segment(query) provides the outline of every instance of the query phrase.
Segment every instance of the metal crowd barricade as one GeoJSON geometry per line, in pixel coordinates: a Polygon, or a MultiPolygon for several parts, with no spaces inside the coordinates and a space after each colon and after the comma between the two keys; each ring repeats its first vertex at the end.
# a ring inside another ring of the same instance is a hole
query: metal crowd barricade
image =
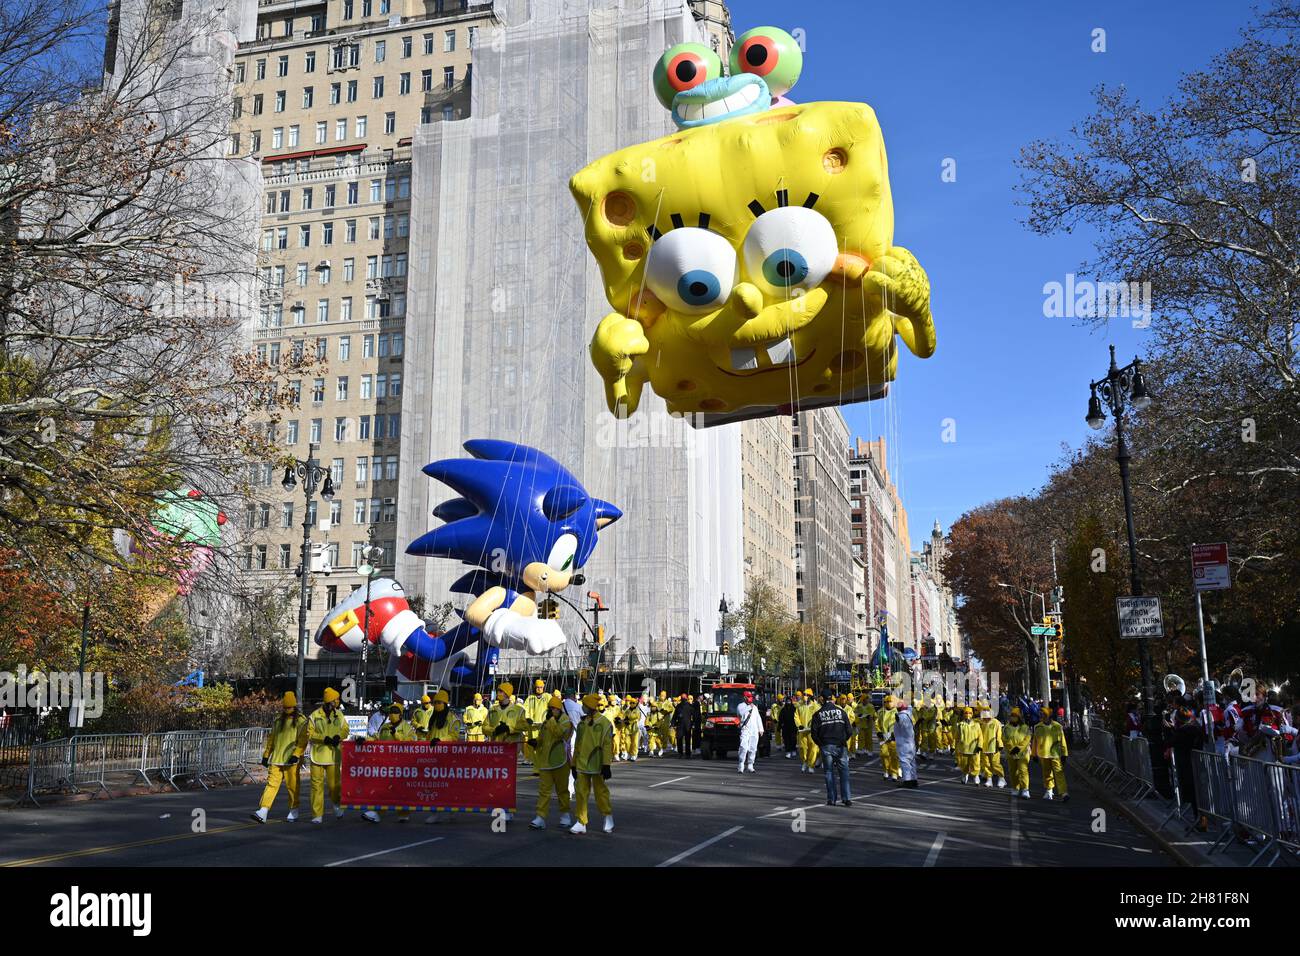
{"type": "Polygon", "coordinates": [[[241,761],[241,765],[246,775],[252,776],[252,766],[259,765],[264,752],[267,738],[269,734],[269,727],[256,727],[254,728],[246,728],[242,731],[243,735],[243,745],[241,761]]]}
{"type": "Polygon", "coordinates": [[[1087,771],[1098,776],[1103,784],[1108,783],[1119,771],[1119,764],[1114,735],[1108,731],[1096,727],[1092,733],[1088,760],[1084,767],[1087,771]]]}
{"type": "Polygon", "coordinates": [[[68,739],[69,759],[67,779],[68,786],[75,792],[81,792],[83,787],[93,786],[98,791],[108,794],[109,790],[105,777],[105,769],[108,737],[104,735],[82,735],[68,739]]]}
{"type": "Polygon", "coordinates": [[[166,768],[163,743],[166,737],[166,733],[145,734],[142,742],[141,761],[141,774],[147,784],[154,786],[155,782],[150,775],[157,775],[159,785],[164,778],[164,772],[166,768]]]}
{"type": "Polygon", "coordinates": [[[1129,776],[1119,791],[1119,796],[1140,800],[1144,799],[1155,790],[1155,786],[1150,756],[1150,743],[1145,737],[1124,737],[1118,739],[1119,751],[1122,756],[1122,769],[1129,776]],[[1131,787],[1133,792],[1128,792],[1131,787]]]}
{"type": "Polygon", "coordinates": [[[248,774],[243,761],[245,735],[242,730],[207,732],[200,741],[195,778],[206,790],[210,780],[222,779],[228,784],[234,785],[233,775],[238,774],[241,781],[248,774]]]}
{"type": "Polygon", "coordinates": [[[1280,827],[1280,794],[1274,790],[1270,769],[1273,765],[1258,760],[1236,756],[1230,762],[1232,774],[1236,824],[1262,840],[1262,845],[1249,865],[1253,865],[1266,855],[1271,853],[1270,864],[1276,860],[1278,852],[1274,845],[1277,839],[1280,827]]]}
{"type": "Polygon", "coordinates": [[[30,748],[26,790],[20,803],[29,801],[36,806],[41,806],[35,796],[39,793],[59,792],[70,786],[72,748],[69,739],[52,741],[32,744],[30,748]]]}
{"type": "Polygon", "coordinates": [[[1268,764],[1271,785],[1277,801],[1278,811],[1277,843],[1293,852],[1300,850],[1300,766],[1279,764],[1268,764]]]}
{"type": "Polygon", "coordinates": [[[201,770],[201,753],[202,742],[208,731],[171,731],[162,735],[162,775],[168,784],[178,791],[182,788],[175,782],[182,777],[195,777],[201,770]]]}

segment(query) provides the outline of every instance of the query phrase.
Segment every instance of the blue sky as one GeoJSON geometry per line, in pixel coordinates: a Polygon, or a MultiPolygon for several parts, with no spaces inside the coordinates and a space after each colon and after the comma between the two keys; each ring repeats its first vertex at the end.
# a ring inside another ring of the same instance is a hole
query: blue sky
{"type": "Polygon", "coordinates": [[[1095,86],[1122,84],[1151,107],[1173,93],[1181,73],[1203,67],[1214,53],[1234,44],[1251,15],[1251,3],[1180,0],[974,3],[958,0],[881,5],[823,0],[793,7],[770,0],[731,0],[735,33],[766,24],[804,32],[805,58],[802,79],[790,95],[795,101],[842,100],[867,102],[879,115],[888,151],[896,216],[895,243],[913,250],[930,276],[938,339],[937,354],[922,362],[904,350],[892,398],[844,408],[851,431],[866,438],[885,433],[891,442],[890,465],[903,493],[915,547],[937,517],[945,528],[965,511],[983,502],[1040,487],[1065,442],[1077,447],[1090,432],[1084,422],[1089,381],[1104,374],[1112,341],[1124,363],[1146,349],[1146,333],[1121,318],[1104,332],[1043,314],[1043,284],[1061,282],[1094,252],[1089,234],[1038,238],[1021,225],[1025,210],[1015,204],[1019,175],[1013,164],[1021,146],[1036,138],[1061,136],[1091,111],[1095,86]],[[956,182],[940,181],[944,158],[956,159],[956,182]],[[1092,30],[1105,29],[1106,53],[1091,52],[1092,30]],[[943,441],[943,420],[954,419],[956,441],[943,441]]]}

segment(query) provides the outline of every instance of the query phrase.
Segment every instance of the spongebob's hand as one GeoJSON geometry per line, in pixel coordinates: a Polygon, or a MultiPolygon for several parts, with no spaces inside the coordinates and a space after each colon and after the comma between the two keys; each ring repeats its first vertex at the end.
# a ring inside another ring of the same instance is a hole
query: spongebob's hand
{"type": "Polygon", "coordinates": [[[924,270],[910,250],[895,246],[872,264],[870,269],[861,279],[863,285],[877,289],[881,293],[885,307],[894,315],[895,330],[912,353],[923,359],[932,355],[936,346],[936,334],[930,307],[930,283],[924,270]]]}
{"type": "Polygon", "coordinates": [[[626,416],[636,411],[646,375],[638,359],[649,351],[650,345],[641,323],[618,313],[611,313],[600,322],[590,345],[594,365],[605,382],[607,405],[615,416],[626,416]]]}

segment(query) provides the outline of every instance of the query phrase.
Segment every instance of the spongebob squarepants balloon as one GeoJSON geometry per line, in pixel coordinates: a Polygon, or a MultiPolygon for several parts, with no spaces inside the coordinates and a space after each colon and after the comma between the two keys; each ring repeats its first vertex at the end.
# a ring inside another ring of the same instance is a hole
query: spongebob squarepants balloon
{"type": "Polygon", "coordinates": [[[732,50],[729,75],[716,54],[702,44],[680,44],[665,53],[654,70],[655,91],[680,130],[673,135],[606,155],[574,175],[569,185],[586,220],[586,240],[599,265],[612,312],[599,323],[591,344],[592,361],[604,380],[607,404],[618,416],[635,412],[647,381],[671,411],[700,426],[883,397],[897,374],[898,338],[918,357],[929,357],[936,347],[928,277],[910,252],[893,244],[893,211],[883,137],[873,109],[862,103],[824,102],[796,105],[784,96],[798,79],[803,55],[791,35],[766,26],[741,35],[732,50]]]}

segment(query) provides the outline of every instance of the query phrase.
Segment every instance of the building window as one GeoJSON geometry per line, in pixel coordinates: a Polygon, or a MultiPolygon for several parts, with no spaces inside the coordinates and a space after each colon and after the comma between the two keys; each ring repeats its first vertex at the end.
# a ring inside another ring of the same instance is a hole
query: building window
{"type": "Polygon", "coordinates": [[[455,80],[455,70],[454,66],[446,66],[443,71],[444,75],[443,80],[444,84],[444,88],[449,90],[454,86],[455,80]]]}
{"type": "Polygon", "coordinates": [[[432,90],[432,69],[426,69],[421,71],[421,91],[428,92],[432,90]]]}
{"type": "Polygon", "coordinates": [[[288,74],[289,59],[288,55],[279,55],[277,63],[277,77],[286,77],[288,74]]]}
{"type": "Polygon", "coordinates": [[[335,442],[343,442],[347,440],[347,423],[348,419],[344,417],[335,418],[334,433],[334,438],[335,442]]]}
{"type": "Polygon", "coordinates": [[[444,31],[444,35],[443,52],[454,52],[456,48],[456,31],[452,29],[444,31]]]}
{"type": "Polygon", "coordinates": [[[376,99],[382,98],[384,94],[384,78],[381,74],[372,78],[372,97],[376,99]]]}
{"type": "Polygon", "coordinates": [[[303,73],[311,73],[315,71],[316,63],[316,55],[315,51],[307,51],[304,55],[304,60],[303,73]]]}

